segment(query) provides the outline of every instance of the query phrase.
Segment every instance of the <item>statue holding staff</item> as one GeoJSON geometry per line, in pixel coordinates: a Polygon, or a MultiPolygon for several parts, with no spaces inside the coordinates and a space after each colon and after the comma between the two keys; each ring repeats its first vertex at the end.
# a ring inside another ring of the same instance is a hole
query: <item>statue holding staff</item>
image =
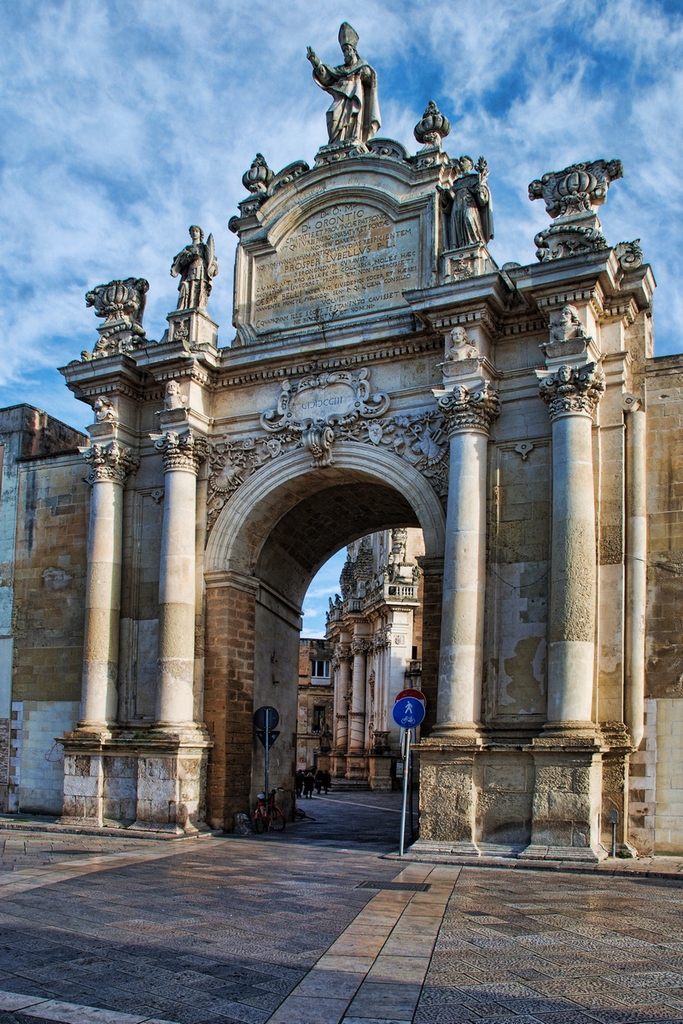
{"type": "Polygon", "coordinates": [[[173,277],[181,276],[177,309],[192,309],[205,310],[212,287],[212,280],[218,272],[218,266],[215,256],[213,237],[212,233],[204,243],[204,233],[198,225],[192,225],[189,230],[192,241],[174,258],[170,272],[173,277]]]}
{"type": "Polygon", "coordinates": [[[313,77],[317,84],[332,96],[333,101],[327,112],[327,124],[329,144],[347,143],[364,147],[368,140],[376,134],[381,125],[377,89],[377,75],[373,68],[359,57],[357,51],[358,33],[345,21],[340,27],[338,39],[344,56],[344,64],[335,67],[322,63],[311,48],[307,47],[307,57],[313,68],[313,77]]]}

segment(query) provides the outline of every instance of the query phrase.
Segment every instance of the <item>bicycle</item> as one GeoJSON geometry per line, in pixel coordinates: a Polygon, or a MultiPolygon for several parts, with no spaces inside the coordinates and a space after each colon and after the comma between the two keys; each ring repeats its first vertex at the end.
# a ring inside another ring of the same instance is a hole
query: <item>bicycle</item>
{"type": "Polygon", "coordinates": [[[253,823],[256,832],[260,834],[267,830],[280,831],[284,830],[286,824],[286,820],[283,812],[275,803],[276,788],[270,792],[267,802],[265,794],[261,793],[257,794],[257,803],[253,815],[253,823]]]}

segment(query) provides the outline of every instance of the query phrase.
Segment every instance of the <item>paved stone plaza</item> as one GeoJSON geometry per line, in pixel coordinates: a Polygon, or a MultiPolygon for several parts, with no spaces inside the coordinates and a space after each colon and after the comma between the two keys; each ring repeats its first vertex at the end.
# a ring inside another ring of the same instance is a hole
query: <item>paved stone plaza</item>
{"type": "Polygon", "coordinates": [[[129,1024],[145,1021],[226,1024],[336,1024],[488,1022],[568,1024],[683,1020],[683,942],[680,880],[599,877],[581,873],[491,869],[396,862],[385,855],[396,848],[398,794],[338,793],[305,802],[309,819],[278,835],[244,838],[215,836],[167,841],[1,830],[0,921],[0,1021],[129,1024]],[[397,889],[359,888],[362,882],[395,883],[400,872],[397,889]]]}

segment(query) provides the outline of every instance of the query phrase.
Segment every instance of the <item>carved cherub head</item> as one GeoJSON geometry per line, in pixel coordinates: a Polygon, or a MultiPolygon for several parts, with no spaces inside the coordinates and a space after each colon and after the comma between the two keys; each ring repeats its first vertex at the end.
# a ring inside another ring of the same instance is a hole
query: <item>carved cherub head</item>
{"type": "Polygon", "coordinates": [[[571,380],[572,374],[572,367],[566,364],[563,364],[558,368],[557,373],[557,378],[561,384],[567,384],[571,380]]]}

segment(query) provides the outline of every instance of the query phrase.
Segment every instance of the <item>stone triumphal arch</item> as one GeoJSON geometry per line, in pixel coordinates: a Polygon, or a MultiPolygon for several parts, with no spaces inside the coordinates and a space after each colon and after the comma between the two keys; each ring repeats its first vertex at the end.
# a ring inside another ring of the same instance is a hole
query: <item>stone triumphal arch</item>
{"type": "MultiPolygon", "coordinates": [[[[377,529],[414,526],[423,529],[424,627],[423,682],[430,709],[421,743],[421,847],[477,854],[486,847],[526,856],[594,859],[603,856],[610,810],[620,810],[620,849],[631,850],[626,826],[628,762],[643,736],[645,575],[645,398],[654,280],[636,243],[607,244],[596,212],[622,170],[618,160],[580,163],[532,181],[529,198],[542,198],[552,221],[536,238],[538,262],[497,266],[488,250],[493,224],[487,161],[449,157],[442,144],[450,125],[432,102],[416,127],[417,153],[378,135],[376,72],[360,59],[345,26],[345,64],[330,69],[309,53],[317,83],[333,95],[328,134],[311,167],[301,159],[275,174],[259,153],[243,179],[247,192],[229,226],[238,238],[234,291],[234,339],[222,348],[207,306],[218,266],[213,239],[193,225],[190,244],[172,262],[180,283],[178,305],[160,342],[147,340],[142,319],[147,281],[129,278],[97,287],[86,298],[102,321],[94,350],[63,369],[69,387],[96,412],[86,457],[92,485],[81,720],[65,738],[64,816],[69,819],[134,821],[138,827],[197,828],[203,821],[228,830],[259,787],[261,754],[250,724],[254,708],[267,702],[280,710],[280,736],[273,750],[273,781],[292,792],[298,646],[302,599],[317,568],[340,546],[377,529]]],[[[357,740],[364,709],[357,692],[349,692],[349,736],[357,740]]],[[[350,636],[348,657],[363,656],[363,637],[350,636]]]]}

